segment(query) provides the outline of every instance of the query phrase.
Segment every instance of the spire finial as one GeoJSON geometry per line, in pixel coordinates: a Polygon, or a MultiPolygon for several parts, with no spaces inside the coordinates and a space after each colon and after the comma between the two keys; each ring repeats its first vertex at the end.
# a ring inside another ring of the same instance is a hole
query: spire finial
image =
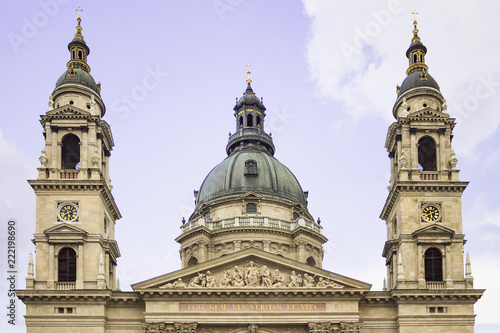
{"type": "Polygon", "coordinates": [[[247,74],[248,75],[246,83],[250,85],[252,81],[250,78],[251,71],[250,70],[251,65],[249,64],[245,65],[248,67],[247,74]]]}
{"type": "Polygon", "coordinates": [[[78,20],[78,26],[80,26],[81,18],[80,14],[81,12],[82,11],[83,11],[79,6],[78,9],[75,10],[78,11],[77,22],[78,20]]]}
{"type": "Polygon", "coordinates": [[[415,16],[419,13],[415,10],[411,13],[414,14],[414,19],[413,23],[415,27],[416,30],[417,24],[417,16],[415,16]]]}

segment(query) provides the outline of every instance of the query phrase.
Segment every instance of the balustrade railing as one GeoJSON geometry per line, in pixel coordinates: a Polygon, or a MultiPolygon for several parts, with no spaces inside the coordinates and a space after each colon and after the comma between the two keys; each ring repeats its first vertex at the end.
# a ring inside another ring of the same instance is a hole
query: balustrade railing
{"type": "Polygon", "coordinates": [[[427,289],[437,290],[444,289],[445,289],[445,282],[426,282],[426,285],[427,289]]]}
{"type": "Polygon", "coordinates": [[[76,283],[74,282],[55,282],[56,290],[72,290],[76,288],[76,283]]]}
{"type": "Polygon", "coordinates": [[[322,227],[315,222],[306,220],[301,218],[293,221],[286,221],[264,217],[255,217],[244,216],[240,217],[236,217],[232,219],[219,220],[213,221],[202,218],[192,221],[181,226],[181,229],[183,233],[198,227],[203,226],[211,230],[216,230],[237,227],[264,227],[288,230],[293,230],[301,226],[321,233],[322,227]]]}
{"type": "Polygon", "coordinates": [[[60,179],[78,179],[79,171],[77,170],[62,170],[60,173],[60,179]]]}
{"type": "Polygon", "coordinates": [[[420,174],[420,180],[439,180],[439,176],[438,172],[430,171],[421,171],[420,174]]]}

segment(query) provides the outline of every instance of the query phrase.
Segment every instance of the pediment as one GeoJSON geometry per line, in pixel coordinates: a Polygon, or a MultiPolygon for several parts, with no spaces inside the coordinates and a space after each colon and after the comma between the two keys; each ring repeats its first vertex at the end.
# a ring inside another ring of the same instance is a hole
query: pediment
{"type": "Polygon", "coordinates": [[[50,237],[50,236],[65,235],[71,234],[72,235],[79,235],[83,236],[87,234],[88,233],[84,230],[73,225],[66,223],[62,223],[55,226],[49,228],[44,231],[44,235],[45,234],[50,237]]]}
{"type": "Polygon", "coordinates": [[[305,289],[337,289],[341,290],[350,289],[361,289],[368,290],[372,288],[370,284],[353,279],[319,268],[258,249],[252,248],[240,251],[154,278],[131,285],[134,291],[140,291],[164,289],[169,290],[217,289],[232,290],[251,289],[305,289]]]}
{"type": "Polygon", "coordinates": [[[72,106],[66,105],[64,106],[63,106],[47,112],[46,115],[51,116],[88,116],[92,113],[72,106]]]}
{"type": "Polygon", "coordinates": [[[429,237],[439,237],[437,236],[450,238],[455,235],[455,231],[442,225],[437,223],[434,223],[430,225],[419,229],[413,232],[412,236],[416,238],[429,237]]]}
{"type": "Polygon", "coordinates": [[[251,199],[258,200],[262,198],[262,195],[259,194],[253,191],[249,191],[242,195],[241,194],[241,198],[244,199],[251,199]]]}
{"type": "Polygon", "coordinates": [[[408,118],[417,118],[421,119],[430,118],[436,118],[449,119],[450,115],[446,113],[441,112],[435,109],[428,107],[408,115],[408,118]]]}

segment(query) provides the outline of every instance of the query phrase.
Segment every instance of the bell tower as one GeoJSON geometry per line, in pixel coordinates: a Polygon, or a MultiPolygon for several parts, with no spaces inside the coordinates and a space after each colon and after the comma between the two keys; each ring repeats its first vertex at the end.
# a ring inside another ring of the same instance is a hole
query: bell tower
{"type": "Polygon", "coordinates": [[[455,119],[451,118],[438,84],[428,72],[428,67],[425,62],[426,48],[422,43],[418,34],[416,17],[414,23],[413,37],[406,53],[409,63],[406,77],[401,86],[397,86],[397,98],[392,111],[396,121],[389,128],[385,145],[390,157],[391,173],[388,197],[380,217],[387,223],[387,240],[382,254],[386,259],[388,289],[473,289],[473,282],[469,261],[467,271],[464,277],[463,246],[465,242],[462,226],[462,216],[461,197],[469,182],[460,181],[456,158],[452,146],[453,130],[456,124],[455,119]]]}
{"type": "Polygon", "coordinates": [[[66,70],[57,81],[55,89],[49,98],[48,109],[41,118],[45,143],[41,153],[37,179],[29,181],[37,197],[35,242],[36,252],[36,268],[35,273],[28,274],[26,289],[68,290],[77,289],[115,289],[115,263],[120,254],[115,238],[115,223],[121,216],[111,192],[112,188],[109,176],[109,160],[114,143],[110,127],[102,118],[105,113],[105,106],[100,95],[100,87],[91,76],[87,58],[90,52],[82,34],[81,18],[78,14],[76,33],[68,46],[70,57],[66,70]]]}

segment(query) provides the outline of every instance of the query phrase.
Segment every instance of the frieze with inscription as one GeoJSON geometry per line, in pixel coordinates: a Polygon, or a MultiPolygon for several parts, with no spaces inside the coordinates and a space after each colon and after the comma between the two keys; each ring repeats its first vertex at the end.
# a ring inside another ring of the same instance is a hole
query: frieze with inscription
{"type": "Polygon", "coordinates": [[[179,311],[194,312],[268,312],[272,311],[277,312],[322,312],[326,310],[326,306],[325,303],[179,303],[179,311]]]}

